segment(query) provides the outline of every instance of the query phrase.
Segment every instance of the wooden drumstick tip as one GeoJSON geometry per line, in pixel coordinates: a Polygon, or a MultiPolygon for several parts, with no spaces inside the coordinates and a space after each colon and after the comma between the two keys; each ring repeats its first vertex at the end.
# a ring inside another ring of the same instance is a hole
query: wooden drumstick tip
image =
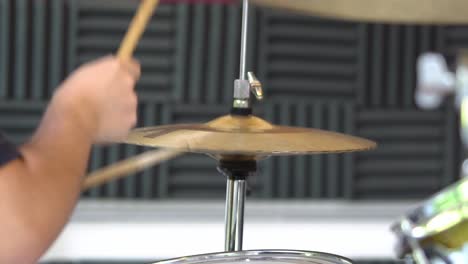
{"type": "Polygon", "coordinates": [[[136,14],[133,19],[117,53],[117,57],[123,60],[128,60],[132,57],[138,43],[146,27],[156,8],[159,3],[159,0],[144,0],[141,4],[136,14]]]}
{"type": "Polygon", "coordinates": [[[93,188],[106,183],[110,181],[119,179],[129,174],[135,173],[156,165],[182,154],[183,153],[173,150],[152,150],[154,151],[149,151],[128,159],[121,161],[110,166],[96,171],[88,175],[85,180],[82,186],[83,191],[93,188]]]}

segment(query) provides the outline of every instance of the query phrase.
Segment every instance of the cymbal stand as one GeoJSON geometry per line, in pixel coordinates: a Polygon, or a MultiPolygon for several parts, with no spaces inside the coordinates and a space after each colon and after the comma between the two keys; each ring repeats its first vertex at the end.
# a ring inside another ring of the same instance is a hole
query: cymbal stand
{"type": "MultiPolygon", "coordinates": [[[[251,160],[247,157],[229,157],[227,158],[222,158],[219,163],[218,170],[227,177],[226,194],[225,225],[225,251],[242,251],[244,215],[244,207],[246,196],[246,178],[256,172],[256,160],[251,160]]],[[[240,60],[240,70],[239,79],[234,80],[234,91],[233,102],[231,110],[231,115],[244,116],[252,115],[252,110],[250,102],[250,92],[260,101],[263,97],[262,85],[252,72],[248,72],[246,77],[246,65],[249,5],[249,0],[243,0],[242,15],[242,22],[240,60]]]]}
{"type": "Polygon", "coordinates": [[[225,251],[242,251],[244,218],[244,208],[246,196],[246,183],[247,177],[252,176],[255,174],[257,168],[257,164],[255,160],[239,161],[220,160],[218,167],[218,171],[227,177],[226,208],[225,215],[226,213],[225,224],[225,251]]]}

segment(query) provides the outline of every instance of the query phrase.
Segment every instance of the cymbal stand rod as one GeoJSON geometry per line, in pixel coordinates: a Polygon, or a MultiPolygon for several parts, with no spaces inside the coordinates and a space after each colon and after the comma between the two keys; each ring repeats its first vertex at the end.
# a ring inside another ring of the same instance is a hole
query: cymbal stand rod
{"type": "Polygon", "coordinates": [[[252,176],[256,172],[257,166],[256,161],[225,161],[221,160],[218,166],[218,171],[227,177],[226,199],[225,218],[225,252],[242,251],[243,241],[244,214],[247,189],[246,187],[247,183],[246,180],[248,176],[252,176]]]}
{"type": "Polygon", "coordinates": [[[245,204],[246,196],[246,179],[241,179],[243,180],[237,179],[234,184],[234,208],[236,208],[235,217],[235,226],[234,224],[235,232],[234,247],[234,251],[242,251],[243,239],[244,215],[245,204]]]}
{"type": "Polygon", "coordinates": [[[235,180],[229,177],[228,177],[227,181],[226,190],[226,196],[225,219],[225,251],[233,251],[234,249],[234,245],[230,241],[234,241],[233,237],[235,234],[235,229],[233,229],[235,217],[234,219],[233,215],[235,212],[233,205],[234,203],[234,186],[235,180]]]}
{"type": "Polygon", "coordinates": [[[225,216],[225,251],[242,251],[243,239],[244,215],[245,202],[246,198],[246,180],[243,178],[237,178],[229,177],[227,181],[226,207],[225,216]]]}
{"type": "Polygon", "coordinates": [[[248,27],[248,20],[249,4],[249,0],[243,0],[242,22],[241,42],[240,59],[240,74],[239,79],[242,80],[246,80],[246,55],[247,49],[248,27]]]}

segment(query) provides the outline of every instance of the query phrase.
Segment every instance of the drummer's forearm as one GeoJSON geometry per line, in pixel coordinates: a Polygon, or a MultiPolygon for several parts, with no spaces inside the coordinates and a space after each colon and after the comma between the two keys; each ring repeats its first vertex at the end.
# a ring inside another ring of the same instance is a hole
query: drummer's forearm
{"type": "Polygon", "coordinates": [[[0,263],[33,263],[42,255],[62,229],[75,205],[80,193],[82,180],[86,167],[92,142],[91,135],[80,123],[80,118],[55,101],[48,110],[39,128],[29,143],[21,147],[22,158],[13,162],[0,171],[0,211],[4,217],[0,222],[0,234],[12,234],[8,239],[3,235],[0,241],[0,263]],[[22,248],[23,252],[13,252],[14,248],[22,248]],[[9,247],[13,251],[8,251],[9,247]]]}

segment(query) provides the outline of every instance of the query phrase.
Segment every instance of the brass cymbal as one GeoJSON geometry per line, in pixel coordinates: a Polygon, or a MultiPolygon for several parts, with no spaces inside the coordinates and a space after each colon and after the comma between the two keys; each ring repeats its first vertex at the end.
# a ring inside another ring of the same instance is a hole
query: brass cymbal
{"type": "Polygon", "coordinates": [[[83,191],[107,182],[150,167],[187,152],[204,153],[217,159],[232,160],[257,160],[268,156],[323,153],[332,153],[369,150],[376,147],[376,143],[368,140],[338,133],[315,129],[275,126],[262,119],[252,116],[245,117],[228,115],[221,117],[205,124],[192,124],[170,125],[135,129],[124,143],[163,148],[162,150],[149,151],[131,158],[124,160],[94,172],[89,175],[83,185],[83,191]]]}
{"type": "Polygon", "coordinates": [[[368,22],[401,23],[424,24],[459,24],[468,23],[468,1],[464,0],[427,0],[423,1],[419,0],[252,0],[252,2],[260,5],[296,11],[305,14],[348,20],[368,22]]]}
{"type": "Polygon", "coordinates": [[[125,143],[147,146],[173,149],[178,151],[187,152],[203,153],[217,157],[241,157],[258,159],[266,156],[279,155],[289,155],[323,153],[333,153],[368,150],[376,147],[376,143],[368,140],[343,134],[316,129],[281,126],[274,126],[266,121],[254,116],[247,117],[227,115],[205,124],[185,124],[161,126],[137,129],[131,132],[125,143]]]}

